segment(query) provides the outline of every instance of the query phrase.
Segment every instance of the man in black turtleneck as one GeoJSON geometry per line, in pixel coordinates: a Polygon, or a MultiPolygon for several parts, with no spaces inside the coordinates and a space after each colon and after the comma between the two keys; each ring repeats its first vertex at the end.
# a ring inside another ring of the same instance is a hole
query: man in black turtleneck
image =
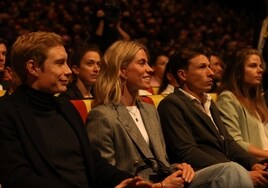
{"type": "Polygon", "coordinates": [[[67,64],[67,54],[64,48],[62,40],[60,36],[54,33],[46,32],[34,32],[19,37],[13,45],[11,53],[11,60],[13,68],[16,73],[20,78],[22,83],[13,94],[4,98],[0,99],[0,182],[4,187],[14,188],[18,187],[37,188],[84,188],[107,187],[137,187],[151,187],[150,183],[142,181],[141,178],[134,178],[128,173],[121,171],[110,165],[106,161],[100,157],[100,153],[89,143],[87,135],[82,119],[70,102],[65,99],[53,96],[57,93],[67,91],[68,77],[72,74],[67,64]]]}

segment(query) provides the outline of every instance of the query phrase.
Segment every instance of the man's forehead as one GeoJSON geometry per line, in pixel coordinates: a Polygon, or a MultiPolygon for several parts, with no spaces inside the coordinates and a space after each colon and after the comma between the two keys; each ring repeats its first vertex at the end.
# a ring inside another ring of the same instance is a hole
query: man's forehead
{"type": "Polygon", "coordinates": [[[62,56],[66,56],[67,59],[67,53],[64,47],[65,46],[54,46],[56,47],[51,47],[47,52],[47,57],[55,57],[62,56]]]}
{"type": "Polygon", "coordinates": [[[208,59],[205,55],[201,54],[199,55],[198,55],[189,60],[189,65],[192,64],[208,63],[210,63],[208,59]]]}

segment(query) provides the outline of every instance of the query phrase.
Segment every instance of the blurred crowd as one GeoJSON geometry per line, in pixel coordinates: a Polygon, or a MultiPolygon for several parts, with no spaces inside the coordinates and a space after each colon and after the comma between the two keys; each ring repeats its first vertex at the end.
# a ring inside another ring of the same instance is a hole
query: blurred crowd
{"type": "MultiPolygon", "coordinates": [[[[248,5],[241,1],[236,1],[242,5],[234,7],[232,3],[209,0],[120,0],[117,4],[120,8],[120,16],[119,21],[121,26],[131,39],[137,39],[145,43],[152,52],[157,51],[168,52],[190,40],[193,42],[199,41],[212,49],[221,53],[225,53],[230,49],[238,45],[251,44],[253,39],[253,25],[254,17],[258,11],[249,11],[248,5]]],[[[43,30],[44,31],[53,31],[63,36],[67,47],[70,49],[84,41],[89,41],[93,40],[100,19],[97,15],[97,11],[104,8],[106,2],[99,0],[55,0],[51,1],[43,0],[22,0],[18,1],[2,0],[0,3],[1,10],[0,15],[0,37],[4,38],[8,40],[8,46],[12,43],[17,36],[31,31],[43,30]]],[[[107,13],[106,18],[112,16],[107,13]]],[[[112,10],[112,14],[117,13],[112,10]]]]}

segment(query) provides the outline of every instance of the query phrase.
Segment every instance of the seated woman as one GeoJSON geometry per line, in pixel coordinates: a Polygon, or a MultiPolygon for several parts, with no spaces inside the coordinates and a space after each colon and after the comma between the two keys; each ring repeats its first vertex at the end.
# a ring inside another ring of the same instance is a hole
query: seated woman
{"type": "Polygon", "coordinates": [[[217,106],[220,112],[221,117],[229,132],[237,142],[240,145],[251,154],[261,159],[268,159],[268,110],[265,104],[264,98],[262,96],[262,89],[261,82],[262,84],[263,64],[264,62],[261,56],[256,49],[247,47],[239,50],[233,54],[231,63],[228,63],[222,78],[221,86],[217,101],[217,106]]]}
{"type": "Polygon", "coordinates": [[[66,92],[60,94],[59,96],[61,97],[65,97],[71,100],[72,99],[83,99],[92,98],[93,96],[93,86],[97,79],[99,74],[100,67],[101,53],[97,47],[88,45],[89,44],[82,44],[77,48],[75,49],[71,55],[70,59],[70,63],[71,69],[73,73],[73,80],[69,86],[66,92]]]}
{"type": "Polygon", "coordinates": [[[170,63],[167,63],[165,69],[163,76],[163,78],[157,94],[167,95],[174,92],[174,88],[179,87],[179,85],[174,77],[171,72],[170,63]]]}
{"type": "Polygon", "coordinates": [[[187,186],[189,188],[194,187],[203,188],[212,187],[239,187],[243,184],[249,185],[243,187],[248,187],[252,184],[246,171],[239,171],[244,173],[249,180],[249,184],[245,181],[241,182],[242,173],[238,173],[237,166],[232,163],[222,163],[205,168],[194,173],[190,165],[185,163],[170,165],[168,161],[164,139],[157,111],[153,105],[141,101],[138,95],[140,89],[148,89],[150,85],[152,69],[148,64],[148,51],[145,46],[134,41],[117,41],[110,46],[104,54],[99,77],[95,85],[95,106],[90,112],[88,116],[86,126],[90,140],[100,151],[102,156],[108,160],[108,162],[122,170],[128,171],[130,173],[139,175],[154,182],[153,187],[166,188],[187,186]],[[164,176],[159,176],[155,179],[151,179],[151,176],[162,170],[169,173],[164,176]],[[146,165],[151,168],[142,168],[146,165]],[[169,172],[173,169],[172,174],[169,172]]]}
{"type": "Polygon", "coordinates": [[[164,73],[165,68],[168,61],[168,56],[163,53],[157,53],[159,54],[152,55],[152,67],[153,71],[152,75],[151,84],[150,82],[151,87],[159,87],[161,85],[164,73]]]}

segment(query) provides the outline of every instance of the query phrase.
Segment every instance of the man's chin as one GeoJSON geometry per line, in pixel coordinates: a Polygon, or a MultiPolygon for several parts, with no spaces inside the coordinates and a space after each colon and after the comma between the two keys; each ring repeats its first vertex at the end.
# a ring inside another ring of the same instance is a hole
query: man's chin
{"type": "Polygon", "coordinates": [[[57,89],[55,92],[56,93],[63,93],[67,91],[67,86],[62,86],[58,88],[57,89]]]}
{"type": "Polygon", "coordinates": [[[205,94],[206,93],[210,91],[212,87],[213,86],[209,86],[205,89],[204,90],[205,94]]]}

